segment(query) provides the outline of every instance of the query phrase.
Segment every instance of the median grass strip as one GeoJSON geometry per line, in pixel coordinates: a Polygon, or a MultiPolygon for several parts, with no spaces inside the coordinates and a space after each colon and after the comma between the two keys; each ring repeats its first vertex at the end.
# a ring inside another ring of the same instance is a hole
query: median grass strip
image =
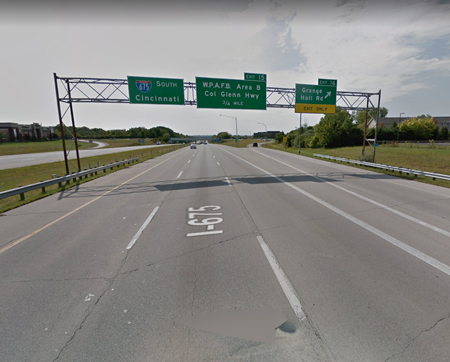
{"type": "MultiPolygon", "coordinates": [[[[436,148],[417,148],[380,146],[376,149],[376,155],[375,162],[382,164],[444,174],[450,175],[450,149],[436,148]]],[[[357,160],[361,160],[361,154],[362,146],[356,146],[354,147],[348,147],[328,149],[322,148],[301,148],[301,156],[313,157],[314,153],[357,160]]],[[[415,180],[439,186],[450,187],[450,182],[443,180],[433,180],[430,178],[420,176],[416,177],[409,175],[394,173],[391,171],[381,170],[373,168],[349,164],[349,166],[366,169],[370,169],[371,171],[383,173],[409,179],[415,179],[415,180]]],[[[282,144],[270,144],[269,148],[290,152],[298,155],[298,148],[284,148],[282,144]]],[[[374,148],[366,147],[365,155],[372,154],[374,148]]],[[[340,162],[338,161],[329,161],[332,162],[340,162]]]]}
{"type": "MultiPolygon", "coordinates": [[[[63,161],[51,163],[10,169],[0,170],[0,191],[4,191],[50,179],[54,176],[63,176],[65,173],[65,163],[63,161]]],[[[139,157],[141,162],[151,159],[186,146],[187,145],[175,145],[173,146],[150,148],[144,148],[141,150],[110,154],[80,159],[81,169],[89,169],[119,161],[135,157],[139,157]]],[[[25,200],[21,201],[19,195],[2,199],[0,199],[0,213],[55,193],[78,185],[118,170],[128,165],[111,170],[107,168],[107,172],[101,172],[88,178],[78,179],[60,187],[57,184],[46,188],[46,192],[42,193],[40,189],[25,193],[25,200]]],[[[70,172],[77,172],[76,165],[76,160],[70,160],[70,172]]]]}
{"type": "Polygon", "coordinates": [[[236,145],[235,139],[222,139],[222,141],[220,144],[233,147],[246,148],[249,144],[253,144],[255,142],[263,142],[256,139],[238,139],[238,144],[236,145]]]}
{"type": "MultiPolygon", "coordinates": [[[[0,156],[21,154],[47,152],[63,151],[62,140],[57,140],[53,141],[15,142],[0,143],[0,156]]],[[[144,146],[155,145],[157,141],[145,139],[143,144],[139,144],[137,139],[106,139],[96,140],[96,141],[108,144],[104,148],[128,147],[131,146],[144,146]]],[[[90,149],[97,146],[98,144],[79,141],[78,146],[80,150],[90,149]]],[[[75,145],[73,140],[66,140],[66,149],[75,152],[75,145]]]]}

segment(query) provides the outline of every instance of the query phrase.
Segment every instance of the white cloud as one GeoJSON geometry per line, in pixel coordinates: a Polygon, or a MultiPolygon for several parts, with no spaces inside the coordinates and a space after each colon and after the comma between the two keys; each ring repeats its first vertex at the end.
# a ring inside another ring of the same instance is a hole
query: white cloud
{"type": "MultiPolygon", "coordinates": [[[[435,1],[388,1],[384,0],[288,1],[255,0],[249,1],[208,2],[170,1],[150,6],[143,2],[114,3],[111,7],[103,8],[84,2],[79,6],[64,9],[61,2],[50,2],[39,11],[30,4],[26,7],[0,5],[0,44],[2,51],[0,81],[0,121],[36,121],[51,125],[57,122],[52,73],[56,72],[61,76],[124,78],[128,75],[138,75],[183,78],[187,81],[195,81],[195,76],[226,78],[242,78],[245,71],[268,74],[268,86],[293,87],[297,83],[316,84],[318,78],[338,79],[338,90],[378,92],[382,88],[382,105],[388,105],[395,110],[397,100],[402,98],[402,111],[411,106],[403,99],[412,92],[417,96],[423,91],[423,105],[428,101],[426,97],[442,93],[433,79],[438,73],[440,78],[449,79],[450,48],[442,49],[450,40],[450,3],[435,1]],[[59,10],[50,11],[50,4],[59,10]]],[[[75,107],[78,124],[93,127],[99,124],[107,128],[126,128],[145,124],[154,125],[171,124],[176,131],[187,133],[211,133],[211,123],[224,125],[233,134],[233,127],[226,119],[218,118],[219,110],[198,110],[194,107],[129,107],[122,105],[86,105],[75,107]]],[[[298,124],[298,116],[291,110],[271,110],[263,111],[231,111],[241,119],[243,132],[252,132],[260,120],[270,128],[289,130],[298,124]]],[[[307,115],[309,124],[315,123],[322,115],[307,115]]],[[[450,108],[435,110],[442,115],[450,114],[450,108]]]]}

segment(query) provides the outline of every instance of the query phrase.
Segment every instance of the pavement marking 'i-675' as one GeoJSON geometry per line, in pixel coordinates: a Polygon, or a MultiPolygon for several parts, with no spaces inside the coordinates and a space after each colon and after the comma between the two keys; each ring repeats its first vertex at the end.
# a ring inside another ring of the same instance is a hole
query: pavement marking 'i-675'
{"type": "Polygon", "coordinates": [[[215,225],[223,222],[223,217],[218,217],[224,214],[220,212],[215,212],[222,208],[219,206],[208,205],[210,206],[204,206],[197,208],[188,207],[188,219],[187,224],[193,226],[206,226],[207,231],[199,232],[189,233],[185,236],[190,237],[201,236],[217,234],[222,234],[224,230],[215,230],[215,225]]]}

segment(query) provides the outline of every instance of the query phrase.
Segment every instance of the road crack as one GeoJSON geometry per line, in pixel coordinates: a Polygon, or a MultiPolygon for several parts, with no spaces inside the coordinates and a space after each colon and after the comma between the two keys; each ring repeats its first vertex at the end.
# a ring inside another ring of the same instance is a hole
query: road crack
{"type": "Polygon", "coordinates": [[[430,327],[426,329],[421,331],[417,336],[410,340],[406,346],[399,352],[393,354],[383,362],[387,362],[393,358],[405,353],[411,346],[415,341],[419,339],[422,335],[431,331],[435,328],[442,322],[447,320],[450,318],[450,314],[442,318],[437,321],[430,327]]]}

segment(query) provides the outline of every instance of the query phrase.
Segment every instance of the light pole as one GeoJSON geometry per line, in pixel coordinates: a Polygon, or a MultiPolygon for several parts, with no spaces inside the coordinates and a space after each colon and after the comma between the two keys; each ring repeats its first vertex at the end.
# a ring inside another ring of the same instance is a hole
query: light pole
{"type": "Polygon", "coordinates": [[[399,140],[399,130],[401,122],[401,118],[402,114],[406,114],[403,112],[401,113],[400,114],[399,121],[398,130],[397,139],[397,143],[399,140]]]}
{"type": "Polygon", "coordinates": [[[238,147],[238,132],[237,117],[227,116],[229,115],[224,115],[220,114],[220,116],[227,117],[233,119],[235,119],[236,125],[236,136],[235,140],[236,144],[236,147],[238,147]]]}
{"type": "MultiPolygon", "coordinates": [[[[217,136],[218,138],[219,131],[215,129],[212,129],[212,130],[217,132],[217,136]]],[[[217,143],[217,138],[216,141],[217,143]]]]}
{"type": "Polygon", "coordinates": [[[267,147],[267,137],[268,135],[267,128],[266,124],[262,123],[263,122],[258,122],[258,124],[261,124],[265,126],[266,132],[266,149],[267,147]]]}

